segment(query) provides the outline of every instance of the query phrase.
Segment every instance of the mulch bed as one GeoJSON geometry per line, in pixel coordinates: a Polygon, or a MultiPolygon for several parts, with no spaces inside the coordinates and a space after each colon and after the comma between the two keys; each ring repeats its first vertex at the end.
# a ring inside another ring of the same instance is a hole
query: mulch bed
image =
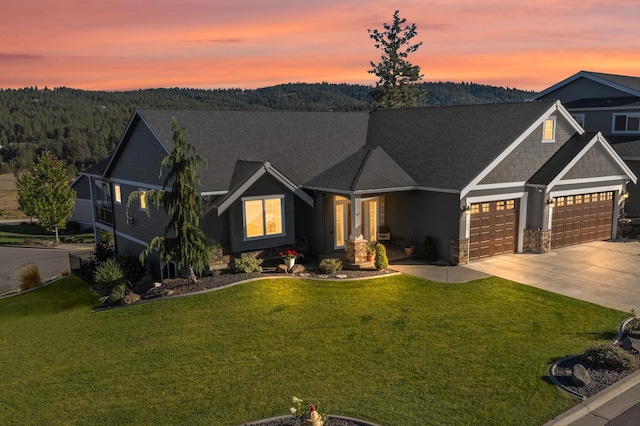
{"type": "MultiPolygon", "coordinates": [[[[635,367],[627,370],[612,370],[590,365],[588,361],[584,359],[582,355],[565,359],[556,365],[554,376],[562,386],[579,395],[588,398],[607,388],[640,368],[640,353],[632,349],[627,350],[636,358],[636,363],[635,367]],[[587,370],[592,382],[588,385],[579,387],[575,385],[572,379],[572,369],[577,364],[582,364],[587,370]]],[[[630,336],[639,339],[640,335],[631,333],[627,325],[625,329],[621,331],[621,336],[618,340],[622,341],[625,337],[630,336]]]]}
{"type": "Polygon", "coordinates": [[[161,286],[149,289],[145,294],[141,296],[143,300],[147,300],[162,297],[172,296],[224,287],[239,282],[258,278],[277,277],[287,277],[308,278],[329,279],[333,280],[340,279],[368,278],[397,272],[391,269],[378,270],[374,269],[346,270],[339,271],[335,274],[323,274],[318,271],[316,264],[312,263],[310,264],[305,264],[302,272],[285,274],[283,271],[278,272],[278,267],[264,267],[262,273],[234,273],[229,271],[225,271],[217,275],[212,275],[199,278],[197,282],[193,283],[190,279],[184,279],[180,278],[164,280],[161,286]]]}

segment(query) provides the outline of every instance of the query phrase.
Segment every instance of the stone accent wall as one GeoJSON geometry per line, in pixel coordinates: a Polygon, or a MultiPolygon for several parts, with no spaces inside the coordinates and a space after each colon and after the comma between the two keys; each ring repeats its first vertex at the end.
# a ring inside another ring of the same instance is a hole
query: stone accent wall
{"type": "Polygon", "coordinates": [[[367,253],[366,249],[367,247],[368,241],[363,239],[355,240],[347,239],[347,245],[346,258],[347,262],[354,264],[367,263],[367,253]]]}
{"type": "Polygon", "coordinates": [[[528,253],[535,253],[537,254],[550,252],[551,246],[551,230],[525,229],[523,237],[523,252],[528,253]]]}
{"type": "Polygon", "coordinates": [[[451,261],[453,265],[465,264],[469,263],[468,255],[469,247],[469,239],[451,239],[451,261]]]}

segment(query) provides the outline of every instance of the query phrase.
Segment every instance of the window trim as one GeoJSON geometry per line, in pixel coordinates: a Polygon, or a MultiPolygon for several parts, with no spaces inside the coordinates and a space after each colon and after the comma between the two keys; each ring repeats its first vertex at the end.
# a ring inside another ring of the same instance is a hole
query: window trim
{"type": "Polygon", "coordinates": [[[115,204],[119,204],[118,205],[122,204],[122,198],[121,185],[117,183],[114,183],[113,186],[114,200],[115,204]]]}
{"type": "Polygon", "coordinates": [[[278,238],[286,236],[285,203],[284,204],[285,194],[273,194],[271,195],[251,196],[243,197],[241,198],[243,231],[243,241],[253,241],[265,239],[278,238]],[[262,202],[262,209],[263,235],[249,237],[247,234],[247,222],[245,202],[248,201],[255,201],[260,199],[262,202]],[[265,200],[280,199],[281,228],[282,232],[277,234],[266,234],[267,226],[265,212],[265,200]]]}
{"type": "Polygon", "coordinates": [[[614,113],[612,116],[612,123],[611,132],[614,134],[636,134],[640,133],[640,123],[637,130],[628,130],[629,118],[631,117],[636,118],[640,120],[640,113],[614,113]],[[621,116],[625,116],[625,130],[616,130],[615,127],[616,122],[616,118],[621,116]]]}
{"type": "Polygon", "coordinates": [[[551,116],[543,121],[542,132],[542,142],[545,143],[554,143],[556,140],[556,127],[557,121],[555,116],[551,116]],[[546,138],[546,127],[548,122],[552,122],[552,130],[551,128],[552,133],[551,138],[546,138]]]}

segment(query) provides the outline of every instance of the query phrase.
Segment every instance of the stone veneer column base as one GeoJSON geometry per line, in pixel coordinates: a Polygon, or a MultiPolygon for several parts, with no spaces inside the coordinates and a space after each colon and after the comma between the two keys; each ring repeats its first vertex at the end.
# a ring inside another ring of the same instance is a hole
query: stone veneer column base
{"type": "Polygon", "coordinates": [[[453,265],[465,264],[469,263],[468,253],[469,249],[469,239],[451,239],[451,261],[453,265]]]}
{"type": "Polygon", "coordinates": [[[545,253],[549,253],[551,249],[551,230],[525,229],[523,239],[523,252],[528,253],[534,253],[538,254],[545,253]]]}
{"type": "Polygon", "coordinates": [[[347,245],[346,258],[347,262],[354,264],[364,263],[367,262],[367,252],[366,250],[368,241],[363,239],[356,240],[347,240],[347,245]]]}

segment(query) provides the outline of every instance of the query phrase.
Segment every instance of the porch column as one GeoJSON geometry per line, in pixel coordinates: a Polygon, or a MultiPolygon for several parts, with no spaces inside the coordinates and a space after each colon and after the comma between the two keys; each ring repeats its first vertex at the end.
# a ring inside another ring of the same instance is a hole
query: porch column
{"type": "Polygon", "coordinates": [[[347,241],[346,242],[347,247],[346,258],[349,263],[358,264],[366,262],[366,253],[367,241],[363,238],[362,229],[362,201],[360,196],[351,195],[351,232],[347,241]]]}

